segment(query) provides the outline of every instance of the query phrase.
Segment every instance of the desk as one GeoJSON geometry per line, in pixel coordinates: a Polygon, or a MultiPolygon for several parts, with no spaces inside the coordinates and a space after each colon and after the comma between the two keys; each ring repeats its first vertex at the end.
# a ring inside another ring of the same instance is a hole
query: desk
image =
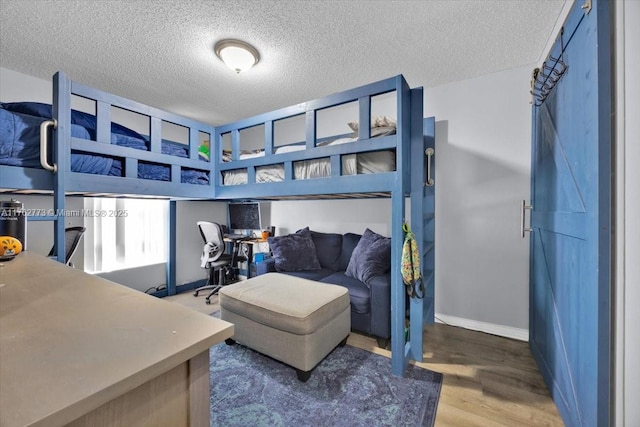
{"type": "Polygon", "coordinates": [[[22,426],[57,426],[69,424],[75,426],[111,425],[136,426],[210,426],[209,386],[209,348],[233,335],[232,324],[85,273],[34,253],[24,252],[11,261],[0,263],[0,423],[3,427],[22,426]]]}
{"type": "Polygon", "coordinates": [[[224,238],[224,242],[233,244],[232,251],[232,258],[231,265],[235,268],[240,261],[243,261],[238,259],[239,255],[240,246],[245,245],[247,246],[246,260],[247,262],[247,278],[251,277],[250,270],[251,272],[251,265],[253,258],[253,254],[254,246],[261,244],[266,244],[268,240],[259,238],[243,239],[233,239],[226,237],[224,238]]]}

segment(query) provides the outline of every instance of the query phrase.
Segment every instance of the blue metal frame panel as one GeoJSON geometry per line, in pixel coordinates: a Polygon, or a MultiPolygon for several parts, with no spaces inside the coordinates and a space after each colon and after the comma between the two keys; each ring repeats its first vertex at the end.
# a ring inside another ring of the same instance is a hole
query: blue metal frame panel
{"type": "MultiPolygon", "coordinates": [[[[401,275],[402,248],[404,241],[403,225],[406,219],[405,210],[405,195],[409,193],[410,182],[409,178],[411,173],[409,160],[411,139],[411,94],[410,89],[403,78],[397,80],[397,136],[396,159],[397,171],[392,182],[391,249],[391,332],[392,374],[400,376],[405,372],[408,362],[412,358],[411,342],[405,342],[405,288],[401,275]]],[[[418,116],[422,117],[422,111],[418,116]]]]}
{"type": "Polygon", "coordinates": [[[169,204],[168,220],[169,224],[168,235],[168,259],[166,265],[166,272],[167,282],[166,287],[167,291],[167,295],[175,295],[176,291],[176,270],[177,248],[177,202],[172,200],[169,204]]]}
{"type": "Polygon", "coordinates": [[[598,424],[611,423],[614,417],[613,412],[612,377],[611,368],[614,338],[611,331],[613,320],[613,292],[611,251],[614,229],[614,220],[612,216],[613,202],[612,154],[614,141],[614,133],[612,119],[614,109],[612,88],[613,74],[611,55],[613,47],[611,21],[614,6],[608,1],[596,0],[598,49],[597,57],[599,78],[598,83],[598,138],[600,142],[598,154],[599,186],[598,215],[598,246],[597,250],[598,268],[598,282],[603,285],[598,288],[599,311],[598,316],[598,403],[598,424]]]}
{"type": "MultiPolygon", "coordinates": [[[[414,234],[422,255],[425,249],[424,228],[423,218],[424,212],[425,184],[426,177],[425,170],[425,139],[423,129],[423,120],[421,116],[423,110],[423,88],[418,88],[411,91],[412,114],[420,116],[412,118],[411,127],[411,149],[410,162],[411,174],[409,178],[411,183],[410,194],[411,229],[414,234]]],[[[422,361],[423,353],[423,332],[425,299],[421,298],[409,298],[410,321],[409,326],[412,358],[417,361],[422,361]]],[[[420,260],[421,264],[421,274],[424,279],[424,261],[422,256],[420,260]]]]}
{"type": "MultiPolygon", "coordinates": [[[[434,116],[423,120],[424,150],[430,148],[434,150],[430,166],[431,174],[430,178],[434,180],[434,186],[423,186],[424,193],[422,203],[422,219],[421,223],[422,227],[423,252],[422,265],[425,288],[424,315],[423,320],[425,324],[433,324],[435,317],[435,247],[436,243],[435,232],[435,225],[436,221],[435,212],[435,194],[436,190],[435,179],[436,164],[437,154],[435,148],[435,136],[436,128],[434,116]]],[[[422,170],[426,175],[426,165],[422,164],[422,170]]]]}
{"type": "Polygon", "coordinates": [[[57,173],[53,174],[54,186],[54,211],[58,217],[54,222],[54,244],[57,260],[63,263],[65,262],[65,219],[64,215],[65,205],[66,186],[65,177],[69,174],[71,165],[70,166],[71,107],[70,81],[59,74],[54,75],[53,110],[53,117],[57,122],[53,140],[54,162],[57,166],[57,173]]]}
{"type": "Polygon", "coordinates": [[[3,188],[9,188],[19,190],[36,189],[46,191],[53,191],[53,179],[52,175],[49,171],[42,169],[17,167],[13,166],[0,165],[0,175],[2,178],[2,184],[3,188]]]}

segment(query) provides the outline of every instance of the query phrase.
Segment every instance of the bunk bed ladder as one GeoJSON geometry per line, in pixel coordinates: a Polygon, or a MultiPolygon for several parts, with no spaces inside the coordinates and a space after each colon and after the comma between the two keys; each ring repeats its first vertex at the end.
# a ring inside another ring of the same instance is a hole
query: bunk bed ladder
{"type": "Polygon", "coordinates": [[[397,190],[392,193],[392,227],[395,233],[392,237],[403,236],[392,240],[392,311],[391,328],[392,372],[396,375],[403,375],[410,360],[421,362],[423,357],[423,324],[433,322],[434,290],[434,245],[435,207],[433,181],[432,155],[435,139],[435,118],[423,119],[423,88],[415,88],[403,92],[398,107],[398,111],[407,112],[410,116],[401,113],[402,125],[399,129],[403,134],[399,136],[402,141],[410,140],[409,146],[398,146],[397,157],[403,159],[402,170],[402,193],[400,198],[397,190]],[[410,202],[410,225],[418,244],[421,255],[421,267],[425,290],[424,294],[419,291],[420,298],[408,298],[399,270],[404,234],[401,227],[405,220],[405,202],[408,195],[410,202]],[[410,153],[401,153],[406,149],[410,153]],[[410,134],[407,139],[405,132],[410,134]],[[425,153],[429,149],[429,156],[425,153]]]}
{"type": "MultiPolygon", "coordinates": [[[[426,119],[412,120],[410,196],[411,228],[417,240],[421,256],[420,262],[424,292],[418,292],[421,298],[409,298],[409,337],[411,356],[413,360],[422,361],[423,353],[423,335],[424,325],[433,323],[434,317],[434,289],[435,267],[434,263],[435,243],[435,197],[433,159],[435,144],[435,118],[431,117],[426,119]]],[[[415,105],[423,102],[422,89],[417,96],[412,97],[412,111],[422,111],[422,105],[415,105]]]]}
{"type": "Polygon", "coordinates": [[[420,297],[409,298],[409,347],[411,359],[421,362],[423,355],[423,333],[425,324],[434,323],[435,247],[435,182],[434,178],[435,118],[431,117],[418,121],[412,121],[411,174],[410,206],[411,218],[411,228],[418,243],[421,256],[420,262],[424,292],[417,291],[420,297]]]}

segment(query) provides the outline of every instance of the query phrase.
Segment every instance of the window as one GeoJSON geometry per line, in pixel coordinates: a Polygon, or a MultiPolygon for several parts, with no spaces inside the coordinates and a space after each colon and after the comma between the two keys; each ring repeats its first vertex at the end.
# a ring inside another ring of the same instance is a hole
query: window
{"type": "Polygon", "coordinates": [[[84,255],[85,271],[89,273],[99,273],[167,262],[168,220],[168,210],[169,202],[165,200],[127,199],[103,198],[84,198],[84,205],[85,211],[84,220],[87,230],[85,234],[85,251],[84,255]]]}

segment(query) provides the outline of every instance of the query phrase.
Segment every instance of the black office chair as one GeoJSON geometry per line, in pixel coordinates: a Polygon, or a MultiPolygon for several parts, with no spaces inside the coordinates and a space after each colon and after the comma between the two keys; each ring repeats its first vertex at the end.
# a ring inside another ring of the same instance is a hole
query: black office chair
{"type": "MultiPolygon", "coordinates": [[[[73,267],[73,265],[70,261],[76,250],[83,235],[87,228],[80,226],[75,227],[70,227],[65,229],[65,264],[69,266],[73,267]]],[[[50,257],[55,255],[55,245],[51,249],[48,255],[50,257]]]]}
{"type": "Polygon", "coordinates": [[[218,292],[221,287],[225,284],[225,267],[230,265],[232,260],[232,256],[225,253],[225,246],[223,229],[220,224],[204,221],[198,221],[197,224],[201,235],[205,243],[201,260],[203,268],[209,268],[208,280],[206,285],[198,288],[194,291],[194,296],[198,296],[199,292],[206,290],[211,290],[205,299],[207,304],[211,303],[210,298],[218,292]],[[215,275],[218,271],[218,279],[216,284],[215,275]]]}

